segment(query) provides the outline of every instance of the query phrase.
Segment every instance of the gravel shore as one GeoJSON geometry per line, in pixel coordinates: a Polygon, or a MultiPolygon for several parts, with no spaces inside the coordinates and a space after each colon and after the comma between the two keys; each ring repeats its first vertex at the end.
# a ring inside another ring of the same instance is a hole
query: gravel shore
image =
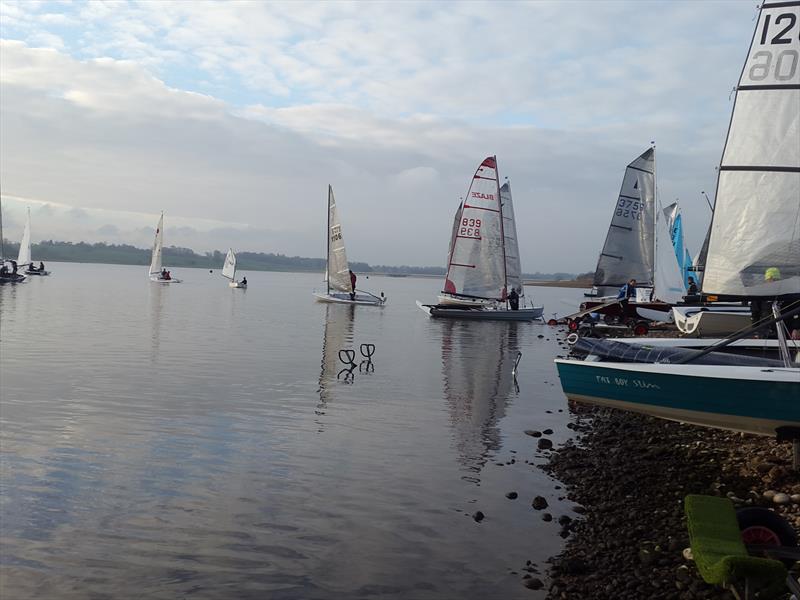
{"type": "Polygon", "coordinates": [[[656,599],[733,598],[732,594],[703,583],[692,562],[685,559],[682,551],[689,546],[682,500],[689,493],[729,496],[737,506],[768,506],[785,517],[800,530],[800,477],[791,470],[791,444],[777,444],[773,439],[675,423],[611,409],[574,405],[576,439],[553,451],[545,470],[566,485],[568,499],[577,504],[573,520],[563,519],[562,528],[567,540],[565,550],[551,561],[548,599],[656,599]]]}

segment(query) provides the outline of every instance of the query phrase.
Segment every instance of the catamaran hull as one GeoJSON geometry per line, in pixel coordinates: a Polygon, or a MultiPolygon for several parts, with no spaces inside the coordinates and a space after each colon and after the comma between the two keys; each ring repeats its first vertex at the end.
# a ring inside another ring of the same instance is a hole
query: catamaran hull
{"type": "Polygon", "coordinates": [[[775,435],[777,428],[783,426],[800,427],[800,369],[704,365],[640,364],[611,363],[556,359],[556,364],[564,393],[570,400],[627,410],[661,418],[705,426],[765,435],[775,435]]]}
{"type": "Polygon", "coordinates": [[[330,294],[316,293],[312,293],[318,302],[340,304],[372,306],[384,306],[386,299],[381,300],[372,296],[361,294],[357,294],[355,300],[351,299],[349,294],[330,294]]]}
{"type": "Polygon", "coordinates": [[[536,307],[514,311],[506,309],[482,308],[463,309],[455,308],[440,308],[436,305],[426,305],[417,300],[416,305],[433,318],[442,318],[476,320],[526,321],[541,319],[543,312],[543,307],[536,307]]]}

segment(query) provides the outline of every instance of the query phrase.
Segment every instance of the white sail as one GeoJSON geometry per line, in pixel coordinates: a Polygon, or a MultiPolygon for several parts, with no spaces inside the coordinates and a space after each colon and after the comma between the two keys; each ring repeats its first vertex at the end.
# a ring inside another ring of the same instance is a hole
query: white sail
{"type": "Polygon", "coordinates": [[[618,288],[633,278],[641,286],[651,286],[653,281],[655,208],[655,183],[654,179],[655,153],[654,148],[650,148],[627,166],[606,239],[598,261],[593,284],[598,287],[618,288]]]}
{"type": "Polygon", "coordinates": [[[800,293],[800,140],[800,2],[768,2],[762,5],[753,38],[737,88],[731,120],[719,170],[716,199],[703,282],[703,292],[711,294],[753,297],[771,297],[800,293]]]}
{"type": "Polygon", "coordinates": [[[28,207],[27,218],[23,233],[22,240],[21,239],[17,262],[20,267],[30,264],[32,262],[31,253],[31,231],[30,210],[28,207]]]}
{"type": "Polygon", "coordinates": [[[483,161],[474,174],[469,190],[462,206],[459,225],[452,240],[452,250],[443,292],[476,298],[495,299],[504,299],[506,294],[503,229],[496,161],[496,157],[488,157],[483,161]]]}
{"type": "Polygon", "coordinates": [[[328,242],[327,273],[328,289],[340,292],[352,292],[352,288],[349,273],[349,269],[341,227],[332,187],[329,185],[328,207],[329,213],[328,242]]]}
{"type": "Polygon", "coordinates": [[[508,291],[515,290],[521,299],[524,295],[524,287],[522,283],[522,278],[521,263],[517,235],[510,183],[506,182],[500,189],[500,196],[502,204],[502,213],[504,221],[504,227],[506,282],[508,291]]]}
{"type": "Polygon", "coordinates": [[[227,278],[232,281],[235,279],[236,267],[236,258],[235,253],[230,248],[225,258],[225,261],[222,270],[222,276],[227,278]]]}
{"type": "Polygon", "coordinates": [[[686,292],[681,268],[678,263],[671,237],[670,226],[669,222],[671,211],[662,209],[659,201],[656,212],[654,273],[653,278],[653,298],[667,303],[675,304],[681,301],[686,292]]]}
{"type": "Polygon", "coordinates": [[[150,269],[149,271],[150,275],[158,275],[162,270],[162,257],[163,235],[163,211],[162,213],[156,229],[152,253],[150,269]]]}

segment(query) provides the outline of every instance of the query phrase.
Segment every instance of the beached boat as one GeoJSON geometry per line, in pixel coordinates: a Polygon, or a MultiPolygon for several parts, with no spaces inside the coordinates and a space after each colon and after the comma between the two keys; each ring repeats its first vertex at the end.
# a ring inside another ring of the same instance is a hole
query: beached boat
{"type": "Polygon", "coordinates": [[[35,267],[32,260],[31,243],[31,227],[30,208],[28,208],[26,221],[20,245],[17,261],[18,267],[24,270],[25,275],[38,276],[46,276],[50,275],[50,271],[45,270],[40,262],[40,268],[35,267]]]}
{"type": "Polygon", "coordinates": [[[162,264],[163,236],[163,224],[164,216],[162,211],[155,233],[154,242],[151,257],[151,264],[149,268],[149,277],[150,281],[161,284],[181,283],[181,280],[172,276],[170,272],[165,269],[162,264]]]}
{"type": "Polygon", "coordinates": [[[500,186],[496,157],[487,157],[476,170],[465,200],[459,206],[454,219],[448,251],[448,268],[443,289],[436,304],[424,304],[418,301],[417,305],[430,316],[436,318],[460,318],[474,320],[499,320],[520,321],[541,319],[543,307],[526,307],[511,188],[508,182],[500,186]],[[512,309],[507,297],[513,292],[520,308],[512,309]]]}
{"type": "Polygon", "coordinates": [[[658,417],[714,427],[771,435],[800,429],[800,367],[787,342],[783,320],[800,313],[800,202],[800,147],[797,142],[797,108],[800,104],[800,73],[794,60],[792,70],[781,70],[779,57],[800,56],[800,2],[762,4],[756,29],[740,79],[718,175],[716,200],[702,285],[704,293],[729,300],[771,302],[773,318],[762,321],[761,326],[777,326],[779,363],[770,358],[723,357],[719,348],[749,334],[749,329],[716,345],[697,350],[666,348],[654,353],[652,348],[632,346],[622,352],[609,343],[598,344],[585,359],[557,359],[556,363],[564,392],[569,399],[640,412],[658,417]],[[784,40],[785,26],[777,24],[779,19],[795,27],[784,40]]]}
{"type": "Polygon", "coordinates": [[[332,187],[329,184],[328,193],[327,258],[325,279],[327,288],[325,293],[313,292],[317,301],[329,303],[374,306],[384,306],[386,299],[382,292],[380,296],[361,290],[354,289],[352,284],[339,215],[332,187]]]}
{"type": "Polygon", "coordinates": [[[247,287],[247,282],[245,277],[240,281],[236,281],[236,255],[230,247],[225,259],[221,274],[224,277],[229,280],[229,287],[233,288],[246,289],[247,287]]]}
{"type": "Polygon", "coordinates": [[[672,308],[673,321],[681,333],[688,336],[703,337],[726,336],[737,332],[748,327],[751,323],[751,310],[748,306],[738,305],[721,305],[716,306],[712,305],[696,305],[676,306],[672,308]]]}

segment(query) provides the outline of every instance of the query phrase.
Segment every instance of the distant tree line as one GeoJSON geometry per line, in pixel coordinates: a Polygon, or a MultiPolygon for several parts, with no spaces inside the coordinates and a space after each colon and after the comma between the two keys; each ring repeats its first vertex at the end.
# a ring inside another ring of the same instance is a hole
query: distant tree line
{"type": "MultiPolygon", "coordinates": [[[[126,244],[91,243],[81,242],[76,243],[48,240],[32,245],[32,254],[36,261],[146,265],[150,263],[151,251],[126,244]]],[[[311,258],[271,253],[242,252],[237,253],[237,269],[256,271],[281,271],[320,272],[325,270],[325,258],[311,258]]],[[[188,248],[171,246],[163,248],[163,264],[168,267],[188,267],[221,269],[226,254],[218,250],[199,254],[188,248]]],[[[417,274],[443,276],[446,271],[443,267],[419,267],[406,265],[398,266],[379,265],[373,266],[363,262],[350,262],[350,268],[359,273],[417,274]]],[[[548,280],[572,279],[574,274],[564,273],[536,273],[522,275],[525,279],[548,280]]],[[[5,241],[4,245],[6,259],[18,256],[19,244],[5,241]]]]}

